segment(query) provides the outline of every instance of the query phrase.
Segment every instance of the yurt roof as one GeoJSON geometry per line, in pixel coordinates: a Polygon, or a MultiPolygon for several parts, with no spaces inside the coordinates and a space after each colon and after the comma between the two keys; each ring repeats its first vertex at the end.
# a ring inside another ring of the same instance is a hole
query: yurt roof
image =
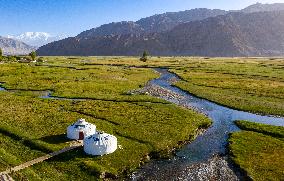
{"type": "Polygon", "coordinates": [[[109,137],[113,137],[115,136],[102,132],[98,131],[96,134],[92,135],[89,137],[88,138],[88,139],[92,139],[94,141],[99,141],[103,140],[107,141],[109,137]]]}
{"type": "MultiPolygon", "coordinates": [[[[71,125],[72,127],[77,128],[85,128],[87,126],[93,125],[90,123],[86,122],[86,120],[81,118],[82,119],[80,119],[76,122],[71,125]]],[[[95,126],[94,124],[93,126],[95,126]]]]}
{"type": "Polygon", "coordinates": [[[81,118],[74,123],[71,125],[86,125],[89,123],[85,121],[87,120],[81,118]]]}

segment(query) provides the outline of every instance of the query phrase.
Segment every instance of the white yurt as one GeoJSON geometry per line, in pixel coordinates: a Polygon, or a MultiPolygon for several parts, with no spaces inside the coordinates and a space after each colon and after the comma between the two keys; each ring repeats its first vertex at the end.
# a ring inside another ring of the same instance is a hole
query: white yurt
{"type": "Polygon", "coordinates": [[[98,132],[95,134],[85,138],[84,141],[84,150],[87,154],[94,155],[103,155],[113,153],[117,148],[117,139],[115,136],[102,132],[98,132]]]}
{"type": "Polygon", "coordinates": [[[85,121],[85,119],[79,119],[78,121],[69,126],[68,125],[67,132],[67,137],[70,139],[78,140],[82,140],[86,137],[87,137],[96,133],[96,126],[92,124],[85,121]]]}

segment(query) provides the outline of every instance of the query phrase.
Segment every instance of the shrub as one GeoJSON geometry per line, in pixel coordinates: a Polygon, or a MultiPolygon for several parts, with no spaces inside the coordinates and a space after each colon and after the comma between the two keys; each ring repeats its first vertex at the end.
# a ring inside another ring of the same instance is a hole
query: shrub
{"type": "Polygon", "coordinates": [[[43,57],[39,57],[37,60],[37,62],[41,63],[45,61],[44,60],[43,57]]]}
{"type": "Polygon", "coordinates": [[[147,51],[144,51],[141,58],[140,59],[141,61],[146,62],[148,59],[149,53],[148,55],[147,51]]]}
{"type": "Polygon", "coordinates": [[[36,56],[36,52],[34,51],[32,51],[29,55],[33,61],[35,60],[36,56]]]}
{"type": "Polygon", "coordinates": [[[12,61],[17,61],[16,57],[14,56],[8,56],[7,59],[7,61],[14,62],[12,61]]]}

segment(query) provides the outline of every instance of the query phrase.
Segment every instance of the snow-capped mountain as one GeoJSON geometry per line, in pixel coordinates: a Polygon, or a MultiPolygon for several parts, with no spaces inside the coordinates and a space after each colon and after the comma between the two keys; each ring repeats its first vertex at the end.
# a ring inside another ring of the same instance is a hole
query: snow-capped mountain
{"type": "Polygon", "coordinates": [[[32,51],[36,50],[36,48],[26,44],[18,40],[16,40],[8,38],[2,37],[0,35],[0,47],[5,55],[25,55],[31,52],[32,51]]]}
{"type": "Polygon", "coordinates": [[[68,37],[65,35],[54,36],[48,33],[44,32],[25,32],[25,33],[18,35],[8,35],[7,38],[11,38],[14,39],[19,40],[29,45],[30,45],[34,46],[39,47],[52,42],[55,41],[57,41],[68,37]]]}

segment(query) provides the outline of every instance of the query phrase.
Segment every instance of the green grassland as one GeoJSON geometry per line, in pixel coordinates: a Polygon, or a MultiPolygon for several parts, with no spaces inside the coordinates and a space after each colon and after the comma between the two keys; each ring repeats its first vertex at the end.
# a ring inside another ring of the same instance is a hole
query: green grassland
{"type": "MultiPolygon", "coordinates": [[[[96,180],[104,173],[108,176],[128,174],[145,162],[149,154],[153,159],[162,156],[168,156],[174,148],[178,148],[186,141],[194,139],[199,129],[208,127],[211,123],[209,119],[199,114],[147,95],[130,95],[128,91],[141,88],[150,80],[160,76],[149,68],[166,67],[178,74],[183,80],[176,85],[198,96],[238,109],[267,114],[284,115],[283,99],[284,93],[284,61],[280,59],[253,59],[185,57],[152,57],[146,62],[139,61],[138,57],[42,57],[46,61],[42,63],[23,63],[7,62],[0,65],[0,81],[9,92],[0,92],[0,171],[19,164],[50,152],[58,150],[68,145],[65,133],[67,126],[82,117],[95,124],[98,129],[115,135],[123,149],[118,149],[115,153],[101,157],[88,156],[80,149],[68,152],[44,162],[14,174],[14,178],[34,180],[96,180]],[[85,101],[44,99],[38,97],[48,90],[53,96],[71,98],[83,98],[85,101]]],[[[265,134],[270,132],[264,129],[265,134]]],[[[255,134],[251,131],[246,134],[255,134]]]]}
{"type": "Polygon", "coordinates": [[[238,132],[231,134],[229,140],[230,144],[229,149],[232,160],[254,180],[258,181],[275,180],[275,181],[284,179],[284,141],[283,139],[284,127],[269,126],[261,124],[252,123],[243,121],[238,121],[237,125],[245,131],[238,132]]]}
{"type": "Polygon", "coordinates": [[[78,66],[91,66],[104,64],[105,65],[129,66],[150,67],[164,67],[168,68],[173,72],[180,76],[183,80],[177,83],[175,85],[195,95],[232,108],[256,113],[267,114],[284,116],[284,59],[278,58],[217,58],[195,57],[151,57],[147,62],[137,61],[138,57],[51,57],[45,57],[50,61],[55,62],[59,66],[63,66],[67,63],[71,63],[78,66]]]}
{"type": "Polygon", "coordinates": [[[172,71],[178,74],[183,80],[175,85],[193,94],[220,104],[237,109],[256,113],[276,115],[284,116],[284,59],[278,59],[274,60],[266,59],[228,59],[214,58],[202,60],[196,59],[189,60],[189,62],[178,68],[172,68],[172,71]]]}
{"type": "MultiPolygon", "coordinates": [[[[83,68],[72,66],[42,66],[34,64],[26,64],[12,63],[10,64],[1,65],[0,82],[5,82],[5,88],[13,90],[14,89],[20,89],[34,91],[50,90],[54,92],[53,96],[56,96],[72,98],[85,98],[108,99],[133,99],[133,97],[125,95],[130,90],[136,89],[144,85],[148,80],[159,76],[150,70],[109,66],[87,66],[83,68]]],[[[143,99],[147,99],[147,96],[139,96],[143,99]]],[[[139,97],[135,97],[134,99],[139,99],[139,97]]]]}
{"type": "Polygon", "coordinates": [[[124,175],[130,173],[141,164],[147,160],[147,155],[154,157],[169,155],[174,148],[180,147],[182,142],[194,139],[200,128],[208,127],[211,123],[209,119],[194,112],[146,95],[130,95],[126,93],[130,90],[137,89],[145,85],[147,81],[158,76],[152,69],[132,68],[121,66],[91,65],[82,65],[74,59],[74,63],[67,63],[63,60],[56,62],[56,58],[52,61],[48,60],[45,64],[5,63],[0,66],[0,82],[4,82],[3,86],[10,91],[6,92],[0,92],[0,142],[1,146],[0,153],[0,171],[38,157],[50,152],[58,150],[68,145],[65,133],[67,126],[82,117],[95,124],[97,128],[117,136],[119,144],[123,147],[112,154],[101,157],[88,156],[80,149],[68,152],[42,163],[37,164],[14,174],[13,177],[20,179],[25,178],[32,180],[97,180],[104,172],[108,176],[124,175]],[[54,96],[73,98],[85,98],[85,101],[44,99],[38,97],[44,89],[52,91],[54,96]]]}

